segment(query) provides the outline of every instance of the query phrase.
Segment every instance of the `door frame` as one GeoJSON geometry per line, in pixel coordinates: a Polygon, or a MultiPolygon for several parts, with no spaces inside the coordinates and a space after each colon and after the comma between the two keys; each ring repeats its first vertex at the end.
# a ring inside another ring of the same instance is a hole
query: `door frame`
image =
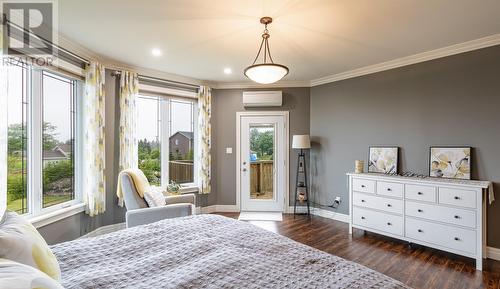
{"type": "Polygon", "coordinates": [[[289,205],[290,186],[289,182],[290,176],[289,177],[290,172],[289,161],[290,154],[289,139],[289,111],[241,111],[236,113],[236,182],[236,207],[238,212],[242,211],[241,210],[241,143],[241,117],[246,116],[284,116],[284,134],[285,140],[284,144],[285,156],[284,160],[285,162],[284,198],[283,202],[283,213],[287,212],[289,205]]]}

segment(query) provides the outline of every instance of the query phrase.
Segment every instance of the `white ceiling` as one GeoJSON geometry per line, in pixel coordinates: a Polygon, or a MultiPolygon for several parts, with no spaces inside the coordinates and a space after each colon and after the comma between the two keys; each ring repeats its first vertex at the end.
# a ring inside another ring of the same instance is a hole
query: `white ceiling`
{"type": "Polygon", "coordinates": [[[500,33],[500,0],[494,0],[269,0],[144,0],[140,1],[124,0],[59,0],[59,25],[61,34],[71,41],[75,42],[107,58],[134,66],[157,70],[203,80],[219,82],[244,82],[243,69],[253,61],[260,43],[263,27],[259,22],[260,16],[271,16],[275,20],[270,26],[270,46],[274,61],[289,66],[290,72],[285,81],[308,81],[476,39],[500,33]],[[162,57],[153,57],[151,51],[154,46],[162,50],[162,57]],[[222,73],[227,66],[234,72],[230,76],[222,73]]]}

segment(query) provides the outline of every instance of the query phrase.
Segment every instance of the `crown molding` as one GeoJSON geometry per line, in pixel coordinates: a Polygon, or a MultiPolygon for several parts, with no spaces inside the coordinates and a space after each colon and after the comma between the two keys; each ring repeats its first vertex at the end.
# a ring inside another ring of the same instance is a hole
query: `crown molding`
{"type": "Polygon", "coordinates": [[[498,45],[500,44],[500,34],[497,34],[489,36],[441,48],[400,58],[348,71],[311,80],[311,86],[316,86],[365,75],[392,69],[440,58],[453,55],[488,47],[498,45]]]}
{"type": "Polygon", "coordinates": [[[275,83],[271,84],[260,84],[248,81],[245,82],[210,82],[209,84],[212,88],[217,89],[240,89],[263,88],[275,88],[296,87],[311,87],[311,81],[279,81],[275,83]]]}
{"type": "Polygon", "coordinates": [[[360,68],[307,81],[280,81],[276,83],[264,85],[249,81],[237,82],[224,82],[208,81],[146,68],[132,65],[125,63],[100,55],[81,45],[69,40],[64,35],[58,34],[58,41],[60,46],[86,59],[98,61],[108,69],[133,71],[143,75],[165,79],[196,85],[207,85],[215,89],[244,89],[267,88],[302,87],[311,87],[343,80],[401,67],[427,61],[493,46],[500,45],[500,34],[497,34],[441,48],[400,58],[360,68]]]}

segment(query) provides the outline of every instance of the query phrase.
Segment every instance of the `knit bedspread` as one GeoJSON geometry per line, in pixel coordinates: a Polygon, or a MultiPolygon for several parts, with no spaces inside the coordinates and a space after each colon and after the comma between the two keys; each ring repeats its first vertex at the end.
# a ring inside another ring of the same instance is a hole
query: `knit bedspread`
{"type": "Polygon", "coordinates": [[[409,288],[396,280],[358,264],[307,246],[280,235],[259,228],[251,224],[216,215],[196,215],[182,218],[169,219],[154,223],[122,230],[97,237],[80,239],[55,245],[52,248],[60,264],[62,275],[62,285],[67,288],[240,288],[409,288]]]}

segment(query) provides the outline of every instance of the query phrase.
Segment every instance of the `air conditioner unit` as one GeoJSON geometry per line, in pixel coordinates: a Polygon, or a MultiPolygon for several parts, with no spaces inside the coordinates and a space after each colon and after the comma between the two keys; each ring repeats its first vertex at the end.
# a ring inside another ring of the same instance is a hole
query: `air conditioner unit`
{"type": "Polygon", "coordinates": [[[243,105],[246,107],[265,107],[282,106],[282,91],[243,91],[243,105]]]}

